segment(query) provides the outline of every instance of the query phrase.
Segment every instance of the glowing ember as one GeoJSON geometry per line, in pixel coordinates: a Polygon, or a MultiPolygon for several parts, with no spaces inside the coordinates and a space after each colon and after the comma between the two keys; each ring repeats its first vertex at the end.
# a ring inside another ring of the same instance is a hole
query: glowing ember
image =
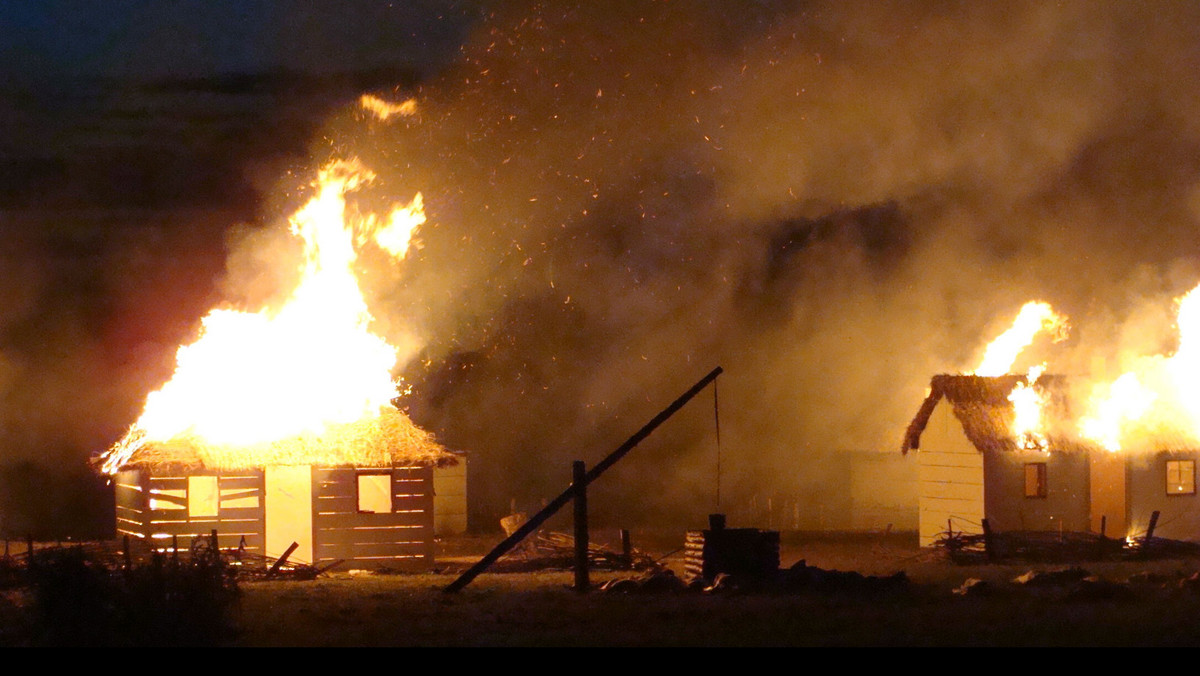
{"type": "Polygon", "coordinates": [[[976,375],[993,377],[1007,374],[1021,351],[1032,343],[1037,334],[1044,331],[1050,334],[1054,342],[1058,342],[1066,338],[1069,326],[1066,318],[1054,312],[1049,304],[1039,301],[1031,301],[1024,305],[1010,328],[988,345],[983,359],[980,364],[972,373],[976,375]]]}
{"type": "Polygon", "coordinates": [[[1044,364],[1030,369],[1025,382],[1018,382],[1007,398],[1013,404],[1014,412],[1013,433],[1019,447],[1026,450],[1047,450],[1047,440],[1043,430],[1043,408],[1046,402],[1046,396],[1043,390],[1036,387],[1036,382],[1046,368],[1044,364]]]}
{"type": "Polygon", "coordinates": [[[379,119],[385,121],[394,116],[408,116],[416,113],[416,99],[410,99],[397,104],[388,102],[372,95],[365,94],[360,97],[360,107],[373,114],[379,119]]]}
{"type": "Polygon", "coordinates": [[[142,416],[104,458],[103,471],[115,473],[144,445],[186,439],[240,453],[253,446],[301,435],[319,435],[328,428],[378,417],[397,393],[390,373],[397,359],[397,350],[368,329],[372,319],[354,273],[355,243],[372,238],[385,250],[403,257],[415,227],[424,221],[419,194],[412,204],[395,206],[386,221],[370,215],[347,221],[346,194],[370,182],[375,176],[355,160],[332,163],[320,171],[316,195],[290,219],[291,233],[304,242],[300,281],[284,305],[255,312],[216,309],[203,319],[200,339],[179,349],[175,373],[166,385],[148,396],[142,416]]]}

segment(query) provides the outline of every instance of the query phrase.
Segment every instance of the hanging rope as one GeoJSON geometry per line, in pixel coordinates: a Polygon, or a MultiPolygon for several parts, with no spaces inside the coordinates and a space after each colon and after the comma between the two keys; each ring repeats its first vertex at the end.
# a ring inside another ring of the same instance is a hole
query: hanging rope
{"type": "Polygon", "coordinates": [[[714,403],[714,415],[716,435],[716,449],[717,453],[716,472],[716,511],[720,512],[721,498],[720,494],[721,482],[721,452],[720,429],[718,386],[716,379],[713,381],[714,403]]]}

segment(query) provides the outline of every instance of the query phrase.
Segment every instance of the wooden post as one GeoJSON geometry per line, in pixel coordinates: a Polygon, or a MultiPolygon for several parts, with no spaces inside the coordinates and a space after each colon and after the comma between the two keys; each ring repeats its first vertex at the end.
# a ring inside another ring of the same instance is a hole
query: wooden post
{"type": "Polygon", "coordinates": [[[989,562],[994,562],[996,556],[992,532],[988,518],[984,518],[981,522],[984,534],[984,546],[986,556],[989,562]]]}
{"type": "Polygon", "coordinates": [[[589,589],[588,530],[588,517],[586,487],[586,469],[584,461],[573,461],[574,515],[575,557],[575,592],[585,592],[589,589]]]}
{"type": "Polygon", "coordinates": [[[1148,545],[1149,542],[1153,537],[1160,514],[1158,510],[1152,512],[1145,540],[1148,545]]]}
{"type": "Polygon", "coordinates": [[[178,565],[178,550],[177,535],[172,533],[171,542],[172,552],[172,556],[171,560],[173,565],[178,565]]]}
{"type": "Polygon", "coordinates": [[[132,562],[130,548],[130,539],[129,535],[124,535],[123,540],[123,551],[124,567],[126,571],[130,571],[132,568],[132,562]]]}
{"type": "MultiPolygon", "coordinates": [[[[523,539],[538,528],[548,519],[571,500],[575,488],[570,487],[562,493],[526,522],[443,590],[447,593],[455,593],[464,587],[523,539]]],[[[659,426],[681,408],[705,387],[716,379],[723,371],[722,367],[717,367],[661,412],[603,460],[586,473],[583,484],[589,484],[622,458],[659,426]]]]}
{"type": "Polygon", "coordinates": [[[1105,540],[1106,537],[1106,515],[1101,515],[1100,526],[1100,537],[1105,540]]]}
{"type": "Polygon", "coordinates": [[[220,563],[221,559],[219,545],[218,532],[215,528],[211,530],[211,538],[210,555],[212,563],[220,563]]]}
{"type": "Polygon", "coordinates": [[[627,568],[632,568],[632,551],[630,530],[621,528],[620,533],[622,552],[622,557],[623,565],[627,568]]]}

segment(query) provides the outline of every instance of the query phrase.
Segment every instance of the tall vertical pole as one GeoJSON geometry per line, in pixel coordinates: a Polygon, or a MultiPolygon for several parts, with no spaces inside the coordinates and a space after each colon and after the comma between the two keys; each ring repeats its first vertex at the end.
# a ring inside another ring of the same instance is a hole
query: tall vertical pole
{"type": "Polygon", "coordinates": [[[584,592],[589,589],[589,567],[588,552],[589,546],[586,469],[584,461],[573,461],[574,517],[575,569],[575,591],[584,592]]]}
{"type": "Polygon", "coordinates": [[[716,449],[716,511],[720,513],[721,501],[721,450],[718,389],[717,381],[713,380],[714,406],[714,414],[716,449]]]}

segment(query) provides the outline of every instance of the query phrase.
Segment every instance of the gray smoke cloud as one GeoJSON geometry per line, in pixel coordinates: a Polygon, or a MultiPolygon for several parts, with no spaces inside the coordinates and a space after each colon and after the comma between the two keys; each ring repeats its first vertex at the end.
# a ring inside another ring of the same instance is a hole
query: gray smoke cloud
{"type": "MultiPolygon", "coordinates": [[[[544,3],[491,14],[473,35],[455,68],[414,91],[422,112],[399,125],[343,120],[340,151],[360,154],[400,191],[423,190],[431,213],[422,248],[393,287],[379,290],[381,303],[427,339],[426,353],[404,371],[419,387],[407,405],[452,446],[475,452],[474,488],[491,510],[507,508],[509,496],[532,501],[562,485],[572,458],[596,461],[713,365],[721,364],[722,440],[729,497],[839,491],[831,451],[893,449],[933,373],[967,369],[1025,301],[1041,297],[1072,317],[1076,334],[1065,345],[1037,348],[1056,370],[1087,375],[1123,350],[1169,344],[1170,298],[1194,285],[1197,202],[1197,7],[1184,3],[1139,7],[1124,3],[639,3],[600,8],[577,3],[544,3]]],[[[701,514],[712,506],[715,454],[711,404],[693,404],[700,410],[669,424],[624,464],[610,491],[626,511],[675,509],[701,514]]]]}
{"type": "MultiPolygon", "coordinates": [[[[514,501],[527,508],[565,488],[573,459],[595,463],[712,367],[719,364],[723,505],[798,494],[813,511],[846,493],[841,451],[893,452],[933,373],[969,369],[1026,300],[1042,298],[1073,319],[1072,339],[1055,346],[1038,343],[1028,359],[1049,359],[1053,371],[1096,376],[1117,369],[1124,355],[1171,349],[1172,298],[1200,281],[1195,252],[1200,204],[1200,6],[1190,3],[1060,2],[633,2],[484,3],[456,61],[412,87],[375,93],[418,98],[419,114],[384,124],[351,109],[329,123],[311,147],[312,169],[326,159],[357,156],[381,175],[361,200],[399,200],[423,192],[429,216],[420,247],[399,267],[371,259],[370,300],[381,330],[394,337],[420,336],[423,351],[401,369],[415,391],[401,403],[449,446],[469,452],[475,526],[489,529],[514,501]]],[[[268,230],[244,227],[212,238],[237,219],[191,224],[183,217],[172,227],[142,227],[104,243],[95,259],[73,273],[50,265],[22,266],[22,245],[2,260],[17,284],[1,299],[0,389],[6,394],[4,440],[16,449],[44,448],[48,437],[73,458],[111,443],[169,371],[173,348],[195,331],[194,320],[221,298],[261,303],[284,278],[261,263],[265,250],[289,246],[268,230]],[[63,278],[95,298],[55,299],[63,278]],[[234,253],[218,285],[226,240],[234,253]]],[[[712,400],[706,392],[598,483],[592,509],[609,522],[696,520],[715,507],[716,447],[712,400]]],[[[297,168],[261,209],[272,222],[303,198],[304,170],[297,168]]],[[[42,239],[27,245],[39,260],[56,260],[42,239]]]]}

